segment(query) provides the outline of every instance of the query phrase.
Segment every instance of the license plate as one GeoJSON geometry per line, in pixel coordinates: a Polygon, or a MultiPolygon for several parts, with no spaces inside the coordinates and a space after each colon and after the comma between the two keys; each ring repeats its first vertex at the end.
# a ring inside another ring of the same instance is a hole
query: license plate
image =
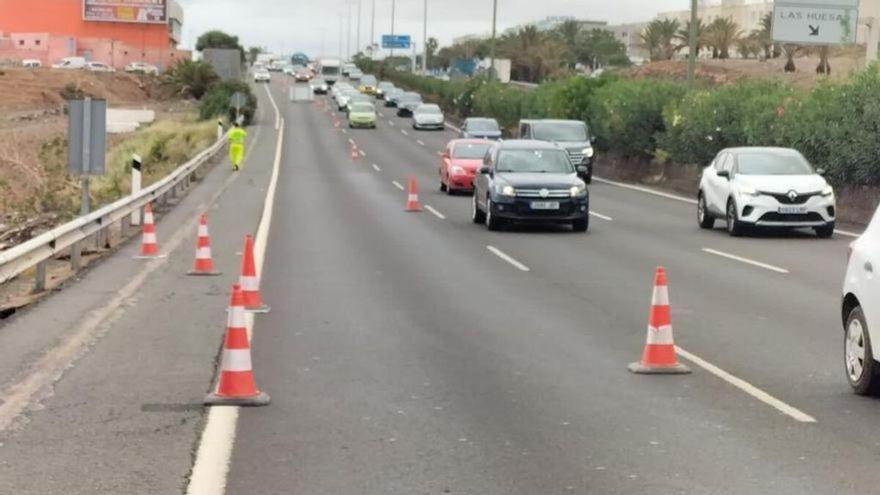
{"type": "Polygon", "coordinates": [[[531,209],[536,210],[558,210],[560,206],[559,202],[540,201],[536,201],[531,203],[531,209]]]}
{"type": "Polygon", "coordinates": [[[783,214],[801,214],[806,213],[806,207],[779,207],[778,213],[783,214]]]}

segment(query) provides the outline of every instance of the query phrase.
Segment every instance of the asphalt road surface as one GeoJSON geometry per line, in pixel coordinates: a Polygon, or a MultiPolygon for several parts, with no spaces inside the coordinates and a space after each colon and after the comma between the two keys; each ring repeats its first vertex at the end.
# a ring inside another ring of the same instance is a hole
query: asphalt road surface
{"type": "MultiPolygon", "coordinates": [[[[258,385],[273,397],[269,407],[240,410],[229,472],[219,474],[228,494],[773,494],[868,494],[879,488],[877,417],[879,401],[852,395],[843,376],[839,296],[850,237],[819,240],[807,233],[771,233],[732,239],[721,230],[700,231],[691,203],[599,182],[590,187],[593,215],[589,233],[577,234],[563,228],[514,228],[495,233],[471,222],[471,198],[440,193],[437,154],[454,133],[416,131],[386,108],[376,130],[333,129],[332,117],[317,105],[287,102],[284,85],[275,81],[272,90],[285,122],[283,151],[262,283],[263,297],[273,310],[256,318],[252,347],[258,385]],[[693,374],[685,376],[634,376],[625,368],[642,353],[654,267],[668,269],[676,343],[693,374]],[[406,180],[417,178],[424,212],[404,213],[406,180]],[[364,152],[356,162],[350,158],[351,140],[364,152]]],[[[223,328],[227,286],[235,277],[240,238],[259,222],[276,144],[273,109],[260,87],[261,113],[244,171],[234,180],[224,163],[159,222],[159,236],[180,240],[165,263],[147,274],[135,293],[112,308],[105,307],[146,268],[130,259],[138,246],[132,243],[56,295],[0,327],[0,393],[9,394],[38,373],[42,358],[82,333],[80,351],[0,434],[0,493],[180,493],[184,491],[205,420],[200,400],[210,387],[223,328]],[[192,261],[195,213],[209,205],[214,249],[225,276],[209,281],[181,276],[192,261]]]]}

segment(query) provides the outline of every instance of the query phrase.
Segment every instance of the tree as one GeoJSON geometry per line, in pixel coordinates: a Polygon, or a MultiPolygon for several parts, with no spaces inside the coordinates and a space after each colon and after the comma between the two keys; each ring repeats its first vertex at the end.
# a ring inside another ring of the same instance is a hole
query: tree
{"type": "Polygon", "coordinates": [[[430,37],[427,41],[425,51],[427,58],[427,65],[430,69],[435,67],[434,63],[435,55],[439,47],[439,42],[435,37],[430,37]]]}
{"type": "Polygon", "coordinates": [[[725,59],[729,58],[730,48],[742,36],[742,32],[734,21],[730,18],[716,18],[713,22],[708,25],[705,30],[705,37],[706,45],[712,48],[713,58],[725,59]]]}
{"type": "Polygon", "coordinates": [[[786,58],[786,63],[784,67],[784,72],[796,72],[796,66],[794,60],[797,56],[807,52],[807,48],[803,45],[791,44],[782,44],[781,49],[786,58]]]}
{"type": "Polygon", "coordinates": [[[236,49],[240,51],[242,63],[246,57],[244,49],[239,42],[239,37],[231,35],[219,30],[212,30],[201,35],[198,39],[196,45],[196,50],[202,52],[206,49],[212,48],[223,49],[236,49]]]}
{"type": "Polygon", "coordinates": [[[256,62],[258,55],[262,53],[262,49],[258,47],[250,47],[248,50],[248,60],[251,65],[252,65],[256,62]]]}
{"type": "Polygon", "coordinates": [[[579,37],[579,41],[576,50],[577,61],[594,69],[598,66],[612,65],[612,62],[619,64],[620,62],[629,60],[626,53],[626,46],[615,37],[614,33],[601,29],[593,29],[579,37]]]}
{"type": "Polygon", "coordinates": [[[660,60],[669,60],[673,57],[675,50],[674,40],[680,26],[678,20],[674,19],[657,19],[648,24],[648,25],[640,36],[643,45],[649,52],[651,60],[655,61],[660,60]]]}
{"type": "MultiPolygon", "coordinates": [[[[676,47],[677,50],[689,49],[690,43],[690,38],[691,22],[689,19],[682,28],[676,33],[675,37],[678,43],[676,47]]],[[[705,33],[706,27],[701,18],[698,18],[696,23],[697,35],[697,55],[706,45],[705,33]]]]}
{"type": "Polygon", "coordinates": [[[197,61],[185,60],[178,63],[163,74],[163,84],[178,95],[190,98],[201,99],[210,88],[214,84],[219,81],[219,77],[209,63],[202,61],[197,61]]]}
{"type": "Polygon", "coordinates": [[[574,68],[578,60],[579,45],[583,42],[581,24],[575,20],[566,20],[559,25],[554,29],[553,34],[564,46],[565,50],[563,58],[566,65],[570,68],[574,68]]]}
{"type": "Polygon", "coordinates": [[[760,19],[760,28],[752,31],[751,35],[754,39],[762,48],[766,59],[775,58],[779,56],[778,49],[773,43],[772,34],[772,13],[768,13],[760,19]]]}

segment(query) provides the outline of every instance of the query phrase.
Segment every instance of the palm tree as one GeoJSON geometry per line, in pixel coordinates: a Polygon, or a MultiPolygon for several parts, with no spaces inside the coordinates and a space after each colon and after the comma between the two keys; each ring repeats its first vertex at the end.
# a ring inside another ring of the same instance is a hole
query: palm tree
{"type": "Polygon", "coordinates": [[[730,18],[716,18],[713,22],[708,25],[705,30],[706,34],[706,44],[713,49],[713,58],[725,59],[729,58],[730,47],[741,37],[742,33],[737,24],[730,18]]]}
{"type": "Polygon", "coordinates": [[[761,46],[764,52],[765,59],[774,58],[779,55],[776,52],[772,37],[772,13],[768,13],[760,19],[760,28],[752,31],[751,35],[761,46]]]}
{"type": "Polygon", "coordinates": [[[786,63],[784,67],[784,72],[796,72],[796,65],[793,59],[799,55],[807,52],[807,48],[803,45],[791,44],[783,44],[781,48],[783,53],[786,57],[786,63]]]}
{"type": "Polygon", "coordinates": [[[674,40],[679,29],[679,22],[675,19],[657,19],[648,24],[648,25],[640,36],[643,45],[649,52],[651,60],[670,60],[674,54],[675,50],[674,40]]]}
{"type": "Polygon", "coordinates": [[[830,75],[831,69],[829,62],[829,45],[819,47],[818,51],[820,58],[820,62],[815,71],[819,74],[830,75]]]}
{"type": "MultiPolygon", "coordinates": [[[[690,37],[691,23],[689,19],[682,28],[678,30],[675,37],[678,42],[677,50],[689,49],[690,43],[690,37]]],[[[701,18],[698,18],[696,23],[697,37],[697,55],[705,46],[705,32],[706,26],[701,18]]]]}
{"type": "Polygon", "coordinates": [[[577,49],[581,36],[581,24],[575,20],[566,20],[554,29],[554,35],[563,43],[565,51],[564,56],[566,64],[569,68],[573,68],[577,62],[577,49]]]}

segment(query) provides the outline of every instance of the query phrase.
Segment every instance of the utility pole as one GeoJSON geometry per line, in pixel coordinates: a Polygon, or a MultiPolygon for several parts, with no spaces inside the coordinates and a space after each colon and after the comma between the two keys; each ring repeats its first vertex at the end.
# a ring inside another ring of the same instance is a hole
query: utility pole
{"type": "Polygon", "coordinates": [[[427,34],[427,16],[428,0],[424,0],[424,6],[423,29],[423,42],[422,46],[423,50],[422,63],[422,75],[425,75],[427,72],[427,59],[428,55],[427,34]]]}
{"type": "Polygon", "coordinates": [[[346,61],[349,61],[351,56],[351,42],[352,20],[352,5],[351,0],[347,0],[348,9],[347,26],[346,56],[346,61]]]}
{"type": "Polygon", "coordinates": [[[687,79],[688,85],[692,88],[694,87],[695,83],[696,59],[698,46],[697,40],[698,4],[698,0],[691,0],[691,13],[689,39],[689,45],[688,64],[687,79]]]}
{"type": "Polygon", "coordinates": [[[495,77],[495,66],[496,44],[496,36],[497,14],[497,0],[493,0],[492,32],[491,36],[490,53],[491,60],[490,65],[490,70],[489,79],[494,81],[495,77]]]}
{"type": "MultiPolygon", "coordinates": [[[[391,19],[391,36],[393,37],[395,33],[394,25],[395,23],[395,16],[396,0],[392,0],[391,19]]],[[[390,58],[393,58],[394,54],[394,49],[392,44],[392,48],[390,50],[390,58]]]]}
{"type": "Polygon", "coordinates": [[[370,29],[370,49],[371,59],[375,59],[375,22],[376,4],[376,0],[372,0],[371,28],[370,29]]]}
{"type": "Polygon", "coordinates": [[[339,35],[338,48],[339,58],[342,59],[343,57],[343,22],[341,14],[338,19],[339,23],[339,35]]]}
{"type": "Polygon", "coordinates": [[[360,52],[361,48],[361,12],[362,0],[358,0],[357,17],[357,30],[355,51],[355,55],[360,52]]]}

